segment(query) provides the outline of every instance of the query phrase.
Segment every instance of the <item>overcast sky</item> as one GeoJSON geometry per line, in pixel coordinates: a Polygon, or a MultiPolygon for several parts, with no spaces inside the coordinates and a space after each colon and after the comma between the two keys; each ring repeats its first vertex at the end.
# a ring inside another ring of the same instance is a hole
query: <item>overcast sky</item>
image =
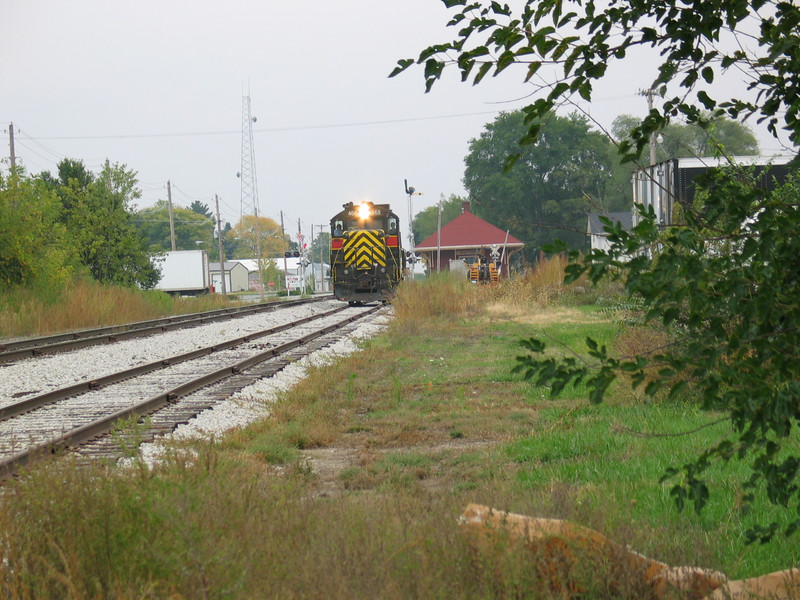
{"type": "MultiPolygon", "coordinates": [[[[241,208],[240,172],[242,140],[242,98],[249,93],[254,123],[254,145],[260,213],[278,221],[283,210],[287,233],[296,233],[298,218],[307,236],[313,225],[326,224],[345,202],[365,200],[390,204],[405,220],[409,212],[404,179],[424,194],[414,198],[414,213],[437,202],[440,195],[465,194],[462,182],[467,145],[499,111],[519,108],[532,89],[523,85],[521,76],[502,76],[475,87],[461,83],[455,71],[426,95],[420,68],[391,79],[387,77],[399,58],[415,57],[425,46],[452,38],[456,31],[446,27],[450,14],[439,0],[180,0],[0,0],[3,28],[0,38],[0,131],[14,122],[17,160],[31,173],[50,170],[63,158],[79,159],[96,172],[107,158],[137,172],[143,194],[137,205],[141,208],[166,198],[166,180],[173,184],[173,203],[183,207],[198,199],[212,207],[218,193],[223,220],[236,224],[241,208]]],[[[655,73],[647,59],[620,70],[596,89],[594,104],[582,107],[607,128],[618,113],[644,115],[647,102],[637,91],[647,88],[655,73]]],[[[8,171],[8,133],[0,145],[1,170],[8,171]]]]}

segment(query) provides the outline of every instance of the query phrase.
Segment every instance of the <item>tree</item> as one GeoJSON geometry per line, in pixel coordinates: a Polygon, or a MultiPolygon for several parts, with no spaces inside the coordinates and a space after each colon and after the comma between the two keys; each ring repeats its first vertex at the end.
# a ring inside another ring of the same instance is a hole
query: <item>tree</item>
{"type": "Polygon", "coordinates": [[[229,259],[235,256],[238,246],[238,241],[231,232],[232,231],[232,227],[230,223],[226,221],[222,229],[223,250],[226,258],[229,259]]]}
{"type": "Polygon", "coordinates": [[[563,118],[549,112],[544,118],[537,138],[519,152],[519,140],[526,134],[525,115],[521,110],[500,114],[493,123],[488,124],[479,138],[470,141],[465,170],[464,183],[472,201],[475,214],[510,232],[526,243],[528,252],[534,252],[557,237],[567,240],[572,247],[581,248],[586,244],[585,225],[587,214],[593,210],[605,210],[607,186],[613,181],[617,161],[613,146],[604,134],[591,130],[587,119],[575,113],[563,118]],[[505,169],[507,157],[515,152],[519,153],[513,169],[505,169]]]}
{"type": "Polygon", "coordinates": [[[76,256],[67,239],[66,229],[59,219],[61,208],[57,194],[40,177],[30,178],[17,169],[5,178],[0,175],[0,286],[30,286],[45,289],[58,290],[69,281],[74,271],[76,256]]]}
{"type": "Polygon", "coordinates": [[[104,168],[96,177],[86,178],[69,177],[66,185],[60,185],[59,191],[66,212],[65,221],[72,243],[76,249],[81,263],[86,266],[94,280],[104,283],[151,288],[158,282],[160,273],[151,263],[144,239],[134,225],[130,211],[131,202],[142,195],[137,187],[136,173],[119,164],[106,162],[104,168]]]}
{"type": "Polygon", "coordinates": [[[329,231],[321,231],[313,240],[309,252],[309,260],[312,262],[319,263],[321,258],[323,263],[327,263],[329,259],[331,236],[329,231]]]}
{"type": "MultiPolygon", "coordinates": [[[[693,203],[683,208],[687,225],[659,231],[651,210],[631,233],[607,223],[613,247],[607,252],[592,251],[585,260],[573,253],[567,279],[588,275],[594,282],[603,277],[621,277],[628,295],[642,302],[645,318],[664,327],[672,341],[667,346],[638,357],[614,357],[594,340],[586,340],[594,365],[538,357],[546,345],[536,338],[524,342],[532,353],[519,361],[517,368],[538,383],[549,383],[556,392],[569,382],[586,382],[592,401],[601,401],[613,378],[624,372],[650,396],[665,390],[673,398],[694,387],[706,407],[725,411],[733,433],[688,463],[667,473],[679,477],[671,492],[680,506],[689,501],[700,511],[710,495],[702,474],[714,462],[738,459],[750,461],[751,475],[745,482],[745,501],[754,501],[756,490],[763,489],[771,503],[791,508],[787,535],[800,529],[800,458],[790,441],[800,419],[800,353],[796,342],[800,320],[800,249],[795,232],[800,228],[800,185],[796,179],[771,192],[758,187],[749,171],[730,161],[731,167],[695,180],[701,190],[701,211],[693,203]]],[[[625,159],[635,160],[652,137],[676,119],[702,128],[717,142],[714,121],[724,116],[734,120],[752,116],[765,123],[775,136],[781,127],[793,143],[800,142],[800,26],[800,5],[762,0],[711,2],[704,0],[640,0],[570,3],[559,0],[526,0],[518,16],[506,4],[444,0],[446,6],[457,9],[449,24],[458,30],[455,40],[425,48],[417,59],[400,60],[393,76],[417,63],[425,65],[426,89],[434,85],[448,65],[459,69],[463,79],[479,83],[490,71],[497,75],[513,65],[523,66],[528,81],[546,65],[553,71],[539,90],[540,97],[524,109],[527,131],[521,143],[533,143],[542,129],[544,117],[573,93],[591,102],[594,81],[605,76],[607,68],[641,46],[660,50],[652,87],[663,100],[632,131],[618,149],[625,159]],[[712,85],[729,69],[747,74],[749,97],[718,97],[724,87],[712,85]]],[[[774,522],[751,529],[751,539],[768,540],[780,527],[774,522]]],[[[506,163],[513,166],[525,150],[517,149],[506,163]]]]}
{"type": "Polygon", "coordinates": [[[207,204],[204,204],[197,200],[195,200],[189,205],[189,210],[205,217],[211,221],[214,226],[216,224],[216,220],[207,204]]]}
{"type": "MultiPolygon", "coordinates": [[[[413,229],[415,244],[419,244],[436,231],[439,223],[439,204],[429,207],[418,213],[413,220],[413,229]]],[[[452,193],[449,198],[445,199],[443,194],[440,199],[441,209],[441,223],[443,227],[462,213],[463,203],[468,200],[452,193]]]]}
{"type": "MultiPolygon", "coordinates": [[[[656,158],[657,162],[673,158],[714,156],[722,149],[726,154],[734,156],[758,155],[758,142],[751,129],[746,125],[724,117],[718,118],[707,116],[709,127],[705,128],[695,124],[669,123],[658,134],[656,148],[656,158]]],[[[639,119],[630,115],[620,115],[613,121],[612,130],[615,139],[632,141],[631,132],[639,125],[639,119]]]]}
{"type": "Polygon", "coordinates": [[[70,159],[66,158],[59,162],[57,166],[58,172],[58,177],[54,178],[48,171],[44,171],[38,176],[47,186],[56,191],[60,199],[63,210],[59,212],[62,222],[66,223],[73,207],[71,197],[66,193],[66,189],[71,185],[77,188],[86,189],[95,179],[93,172],[89,171],[81,160],[70,159]]]}
{"type": "Polygon", "coordinates": [[[234,254],[230,258],[258,258],[258,241],[260,237],[260,247],[261,257],[267,258],[283,256],[284,246],[288,251],[290,247],[288,236],[282,236],[280,225],[272,219],[265,217],[257,217],[250,215],[245,215],[226,235],[226,237],[236,240],[237,244],[234,254]]]}
{"type": "MultiPolygon", "coordinates": [[[[194,210],[175,207],[173,211],[173,221],[177,250],[206,249],[212,259],[219,260],[219,252],[214,235],[214,224],[210,218],[194,210]]],[[[166,200],[159,200],[153,206],[139,210],[134,215],[134,221],[137,227],[147,241],[149,252],[163,252],[171,249],[171,235],[169,219],[169,208],[166,200]]]]}

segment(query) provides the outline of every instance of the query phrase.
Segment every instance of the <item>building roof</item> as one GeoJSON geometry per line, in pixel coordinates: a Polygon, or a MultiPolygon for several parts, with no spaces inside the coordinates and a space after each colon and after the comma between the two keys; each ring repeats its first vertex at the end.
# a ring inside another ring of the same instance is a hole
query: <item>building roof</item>
{"type": "Polygon", "coordinates": [[[605,235],[604,225],[600,220],[601,216],[607,217],[612,223],[621,223],[624,231],[630,231],[633,226],[631,212],[611,212],[607,213],[590,213],[588,219],[587,234],[594,235],[605,235]]]}
{"type": "MultiPolygon", "coordinates": [[[[224,266],[224,270],[227,271],[231,270],[242,263],[237,261],[226,261],[224,266]]],[[[220,262],[209,262],[209,271],[220,271],[220,262]]]]}
{"type": "Polygon", "coordinates": [[[441,229],[441,239],[437,241],[437,232],[433,233],[420,243],[415,246],[415,250],[446,249],[463,249],[487,247],[494,245],[512,247],[523,247],[524,243],[513,236],[471,213],[469,209],[469,203],[465,202],[462,206],[463,213],[445,225],[441,229]]]}
{"type": "MultiPolygon", "coordinates": [[[[288,271],[297,273],[300,268],[300,264],[301,258],[292,256],[290,257],[272,257],[264,259],[266,265],[267,261],[271,262],[278,271],[283,271],[285,266],[288,271]]],[[[231,261],[226,261],[226,267],[231,263],[239,263],[246,267],[250,273],[258,271],[258,261],[255,259],[235,259],[231,261]]],[[[323,263],[325,267],[329,267],[328,263],[323,263]]],[[[312,264],[320,264],[312,261],[309,262],[312,264]]]]}

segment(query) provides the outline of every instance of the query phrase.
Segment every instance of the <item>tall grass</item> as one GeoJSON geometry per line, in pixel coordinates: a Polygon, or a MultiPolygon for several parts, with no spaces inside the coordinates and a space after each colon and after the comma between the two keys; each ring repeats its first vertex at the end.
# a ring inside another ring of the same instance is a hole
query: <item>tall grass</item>
{"type": "Polygon", "coordinates": [[[5,598],[55,599],[126,598],[351,598],[356,599],[556,597],[541,589],[541,581],[530,568],[531,555],[498,547],[496,554],[475,554],[467,538],[460,533],[456,517],[464,507],[460,498],[414,493],[368,495],[345,502],[328,499],[313,500],[298,487],[267,475],[256,464],[230,461],[211,445],[198,449],[197,461],[187,462],[176,455],[154,472],[142,470],[124,474],[99,468],[81,469],[70,465],[48,475],[33,474],[23,483],[25,504],[4,502],[0,514],[3,543],[0,547],[0,595],[5,598]]]}
{"type": "Polygon", "coordinates": [[[422,323],[427,319],[433,317],[450,317],[457,318],[478,313],[483,310],[489,293],[486,287],[470,283],[464,278],[448,273],[435,273],[428,277],[403,282],[398,288],[392,303],[395,316],[398,320],[409,325],[422,323]]]}
{"type": "Polygon", "coordinates": [[[453,317],[474,316],[482,313],[489,301],[520,306],[551,306],[560,302],[567,295],[581,292],[584,282],[565,286],[563,282],[568,259],[562,254],[543,260],[527,269],[524,274],[505,279],[494,285],[472,284],[463,277],[448,272],[434,273],[429,277],[404,282],[398,289],[393,302],[396,317],[400,322],[417,323],[431,317],[453,317]]]}
{"type": "Polygon", "coordinates": [[[549,306],[560,301],[565,292],[564,279],[564,270],[567,264],[567,258],[561,255],[557,255],[543,260],[530,267],[521,275],[504,280],[495,290],[494,296],[497,301],[514,305],[535,305],[540,307],[549,306]]]}
{"type": "Polygon", "coordinates": [[[182,314],[222,307],[228,305],[228,299],[216,294],[194,298],[174,298],[161,291],[148,291],[105,285],[87,281],[77,281],[65,289],[47,292],[25,289],[11,289],[0,297],[0,337],[39,335],[133,322],[161,317],[172,314],[182,314]]]}
{"type": "Polygon", "coordinates": [[[555,255],[544,259],[527,268],[524,273],[501,281],[500,285],[493,288],[493,294],[496,301],[513,306],[535,306],[540,308],[562,304],[594,304],[598,298],[617,296],[621,291],[621,285],[616,282],[605,281],[592,285],[584,275],[578,281],[564,285],[565,270],[569,262],[565,255],[555,255]]]}

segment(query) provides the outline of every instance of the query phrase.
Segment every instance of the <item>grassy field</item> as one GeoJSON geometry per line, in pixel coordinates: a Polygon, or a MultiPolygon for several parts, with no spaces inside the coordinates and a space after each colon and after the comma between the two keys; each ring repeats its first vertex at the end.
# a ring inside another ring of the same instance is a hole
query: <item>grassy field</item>
{"type": "MultiPolygon", "coordinates": [[[[478,554],[460,529],[456,519],[470,501],[533,516],[563,518],[597,530],[613,540],[667,564],[713,567],[737,579],[795,566],[800,562],[797,540],[778,537],[768,545],[745,545],[744,532],[750,524],[787,518],[764,501],[747,513],[739,502],[747,465],[732,463],[711,472],[712,496],[704,512],[677,511],[668,493],[673,482],[658,483],[666,467],[678,466],[727,433],[725,422],[709,425],[721,417],[701,411],[689,400],[666,402],[644,399],[620,383],[603,405],[589,405],[580,389],[569,389],[555,401],[511,372],[523,336],[545,336],[578,353],[587,334],[625,353],[658,333],[631,330],[597,303],[612,290],[563,289],[559,264],[500,288],[477,287],[446,279],[415,282],[401,289],[394,305],[396,317],[385,333],[366,342],[361,352],[312,370],[308,377],[265,409],[265,419],[221,439],[174,447],[159,466],[79,468],[61,460],[6,487],[0,511],[0,596],[29,598],[548,598],[533,554],[509,543],[478,554]]],[[[641,598],[641,587],[632,582],[610,589],[602,571],[585,597],[641,598]]]]}

